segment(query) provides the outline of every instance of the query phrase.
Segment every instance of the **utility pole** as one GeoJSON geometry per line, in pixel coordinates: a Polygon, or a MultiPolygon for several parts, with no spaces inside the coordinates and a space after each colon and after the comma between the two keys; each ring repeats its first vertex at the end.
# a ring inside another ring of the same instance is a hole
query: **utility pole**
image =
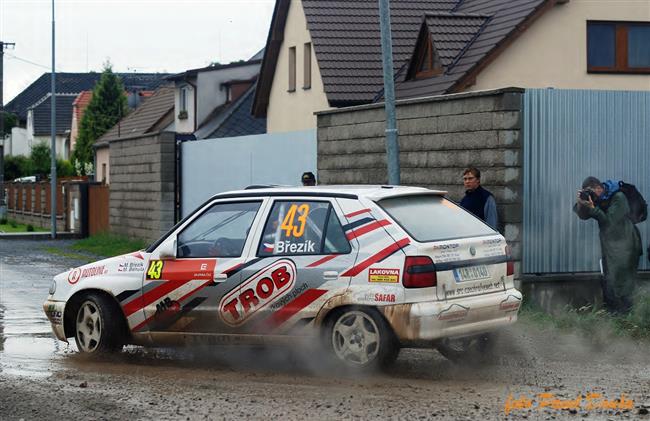
{"type": "Polygon", "coordinates": [[[7,43],[0,40],[0,134],[2,137],[0,140],[0,219],[6,215],[6,209],[4,193],[4,144],[5,136],[4,121],[5,117],[4,112],[3,85],[3,70],[4,49],[9,47],[14,48],[16,43],[7,43]]]}
{"type": "Polygon", "coordinates": [[[57,194],[56,153],[56,111],[55,66],[55,15],[54,0],[52,0],[52,32],[51,39],[52,43],[51,50],[52,65],[51,76],[51,156],[51,205],[50,209],[51,219],[51,238],[56,239],[56,212],[57,208],[56,203],[57,194]]]}
{"type": "Polygon", "coordinates": [[[386,115],[386,140],[388,183],[392,185],[400,185],[400,173],[399,150],[398,133],[396,123],[393,62],[389,0],[379,0],[381,39],[383,70],[385,107],[386,115]]]}

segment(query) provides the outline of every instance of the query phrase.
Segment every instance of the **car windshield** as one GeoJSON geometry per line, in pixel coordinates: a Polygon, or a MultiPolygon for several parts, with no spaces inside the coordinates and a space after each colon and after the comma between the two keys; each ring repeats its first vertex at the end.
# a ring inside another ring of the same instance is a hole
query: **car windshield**
{"type": "Polygon", "coordinates": [[[494,230],[482,221],[456,204],[441,196],[435,195],[418,195],[389,198],[381,200],[378,203],[389,215],[417,241],[422,242],[440,241],[448,239],[483,236],[497,234],[494,230]]]}

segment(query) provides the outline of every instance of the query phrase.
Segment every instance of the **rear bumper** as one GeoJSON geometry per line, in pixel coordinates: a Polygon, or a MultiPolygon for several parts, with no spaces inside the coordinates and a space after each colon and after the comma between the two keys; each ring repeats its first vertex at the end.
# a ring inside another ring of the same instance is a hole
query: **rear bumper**
{"type": "Polygon", "coordinates": [[[46,315],[51,323],[52,329],[55,335],[59,340],[67,342],[63,323],[65,318],[63,318],[65,306],[66,302],[60,301],[48,300],[44,302],[43,307],[46,315]]]}
{"type": "Polygon", "coordinates": [[[392,327],[397,336],[402,343],[432,341],[443,338],[469,335],[487,332],[516,322],[518,311],[521,305],[522,295],[518,290],[512,288],[505,291],[494,293],[445,301],[416,303],[382,307],[380,309],[392,327]]]}

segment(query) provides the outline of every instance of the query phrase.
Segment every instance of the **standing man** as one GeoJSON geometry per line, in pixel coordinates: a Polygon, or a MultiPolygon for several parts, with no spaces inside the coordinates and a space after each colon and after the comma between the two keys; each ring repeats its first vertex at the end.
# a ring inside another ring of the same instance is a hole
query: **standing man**
{"type": "Polygon", "coordinates": [[[303,187],[304,186],[315,186],[316,184],[316,180],[315,175],[311,172],[304,172],[302,175],[301,179],[303,187]]]}
{"type": "Polygon", "coordinates": [[[480,171],[474,167],[468,167],[463,174],[463,181],[466,192],[464,197],[460,203],[461,206],[485,222],[494,229],[497,230],[498,226],[498,219],[495,199],[491,192],[483,188],[480,184],[480,171]]]}
{"type": "Polygon", "coordinates": [[[630,209],[627,198],[624,193],[619,190],[618,184],[607,180],[604,184],[594,177],[587,177],[583,182],[582,189],[578,194],[574,212],[583,220],[593,218],[598,222],[602,259],[602,268],[603,276],[601,283],[604,304],[609,312],[616,313],[627,313],[631,309],[636,288],[636,278],[639,259],[642,254],[642,246],[638,230],[628,216],[630,209]]]}

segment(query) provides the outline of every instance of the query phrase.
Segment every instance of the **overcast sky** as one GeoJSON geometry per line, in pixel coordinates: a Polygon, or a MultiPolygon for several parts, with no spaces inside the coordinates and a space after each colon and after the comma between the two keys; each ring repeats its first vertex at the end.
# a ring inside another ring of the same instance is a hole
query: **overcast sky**
{"type": "MultiPolygon", "coordinates": [[[[100,71],[104,62],[109,58],[115,72],[165,72],[174,73],[207,65],[214,61],[224,63],[249,58],[264,47],[275,1],[271,0],[55,0],[56,42],[56,72],[75,72],[100,71]]],[[[51,0],[0,0],[0,41],[16,43],[15,49],[4,51],[4,104],[8,102],[42,74],[51,69],[51,0]]]]}

